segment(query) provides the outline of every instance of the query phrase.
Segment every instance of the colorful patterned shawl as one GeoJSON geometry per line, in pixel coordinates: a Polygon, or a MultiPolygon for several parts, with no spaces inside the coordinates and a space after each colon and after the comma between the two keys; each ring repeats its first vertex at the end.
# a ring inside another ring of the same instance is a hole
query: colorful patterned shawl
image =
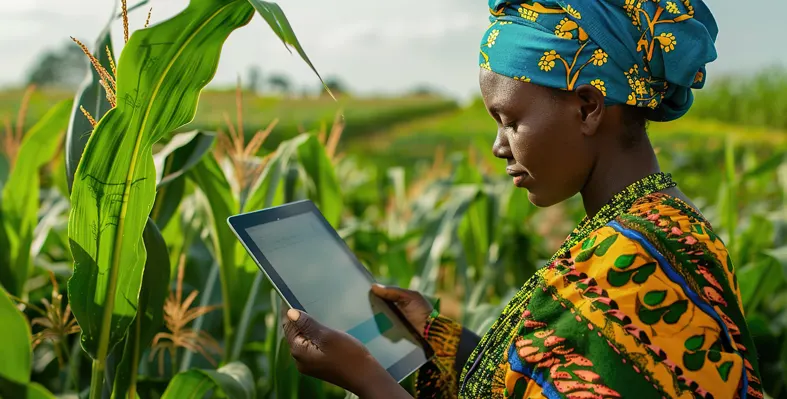
{"type": "Polygon", "coordinates": [[[594,232],[564,256],[539,271],[512,300],[492,327],[468,361],[460,377],[453,370],[461,326],[445,317],[438,317],[431,328],[429,340],[438,355],[418,372],[416,387],[417,398],[729,398],[763,398],[757,356],[743,313],[736,276],[724,244],[704,218],[679,199],[662,194],[653,194],[637,200],[629,211],[594,232]]]}

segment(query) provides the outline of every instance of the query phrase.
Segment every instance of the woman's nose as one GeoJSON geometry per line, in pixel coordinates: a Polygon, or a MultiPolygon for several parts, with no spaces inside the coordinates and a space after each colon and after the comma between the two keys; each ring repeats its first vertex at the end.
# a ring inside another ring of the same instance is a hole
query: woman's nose
{"type": "Polygon", "coordinates": [[[512,158],[512,155],[508,141],[504,132],[498,131],[496,139],[493,145],[492,151],[494,156],[503,159],[508,159],[512,158]]]}

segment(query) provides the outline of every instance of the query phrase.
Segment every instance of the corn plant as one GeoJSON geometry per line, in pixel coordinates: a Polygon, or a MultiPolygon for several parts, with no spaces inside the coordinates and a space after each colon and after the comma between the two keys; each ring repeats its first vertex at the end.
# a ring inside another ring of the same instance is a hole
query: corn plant
{"type": "MultiPolygon", "coordinates": [[[[276,122],[272,121],[267,127],[257,132],[246,142],[242,121],[243,117],[241,110],[242,94],[239,88],[236,94],[238,111],[234,124],[227,115],[227,129],[218,133],[218,146],[188,173],[189,177],[198,189],[198,197],[209,206],[204,207],[211,244],[209,248],[218,268],[221,285],[224,345],[224,361],[229,362],[240,360],[249,340],[252,321],[258,319],[260,311],[271,312],[277,307],[271,300],[272,288],[232,233],[226,222],[227,217],[244,211],[260,209],[302,198],[311,198],[319,205],[328,220],[338,226],[342,209],[342,195],[331,158],[335,145],[342,131],[335,128],[329,136],[304,133],[280,144],[276,151],[263,156],[257,155],[276,122]]],[[[285,384],[280,381],[299,381],[292,366],[291,371],[277,376],[268,374],[262,377],[267,381],[264,385],[273,395],[297,394],[297,384],[285,384]]],[[[266,322],[266,339],[274,339],[265,345],[280,347],[280,334],[275,340],[277,324],[266,322]]],[[[278,355],[280,351],[272,349],[266,352],[269,357],[269,370],[275,370],[277,364],[287,359],[278,355]]],[[[186,355],[180,369],[187,367],[191,357],[186,355]]],[[[309,383],[323,385],[314,381],[309,383]]]]}
{"type": "Polygon", "coordinates": [[[82,331],[80,344],[93,360],[90,397],[98,398],[104,388],[106,377],[116,370],[107,370],[107,363],[117,363],[118,372],[111,391],[117,396],[135,396],[135,370],[141,351],[161,324],[162,304],[169,272],[167,249],[150,215],[155,201],[156,171],[151,149],[156,143],[193,119],[200,91],[210,80],[215,72],[222,45],[232,31],[248,23],[256,9],[285,44],[293,46],[311,66],[279,7],[274,3],[252,0],[193,0],[185,10],[167,21],[138,31],[129,37],[126,2],[122,1],[125,45],[118,63],[114,62],[107,29],[101,36],[97,57],[75,39],[89,57],[95,70],[78,96],[78,108],[84,118],[73,118],[67,145],[71,201],[68,233],[75,271],[67,284],[70,304],[82,331]],[[110,354],[118,354],[118,359],[111,359],[110,354]],[[103,89],[106,102],[99,96],[103,89]]]}
{"type": "Polygon", "coordinates": [[[0,355],[3,359],[0,365],[0,393],[7,397],[24,397],[34,399],[55,398],[47,390],[36,383],[30,381],[30,372],[32,355],[31,338],[31,328],[23,314],[17,309],[6,291],[0,287],[0,322],[3,326],[4,345],[0,346],[0,355]]]}
{"type": "Polygon", "coordinates": [[[38,224],[39,195],[40,191],[39,169],[50,161],[55,155],[65,132],[71,100],[64,100],[54,107],[26,133],[23,132],[24,114],[25,105],[21,107],[16,129],[7,124],[4,139],[4,157],[11,168],[6,179],[0,183],[2,189],[0,201],[0,261],[0,283],[13,295],[25,298],[25,284],[32,268],[31,249],[33,244],[35,228],[38,224]]]}

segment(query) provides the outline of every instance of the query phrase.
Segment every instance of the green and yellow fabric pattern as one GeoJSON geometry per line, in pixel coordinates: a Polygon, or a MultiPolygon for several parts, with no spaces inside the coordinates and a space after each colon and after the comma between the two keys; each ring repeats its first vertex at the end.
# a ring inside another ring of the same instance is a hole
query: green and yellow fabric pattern
{"type": "Polygon", "coordinates": [[[704,218],[680,199],[656,192],[637,199],[628,210],[594,231],[538,272],[511,302],[468,361],[459,377],[452,372],[459,325],[444,316],[436,319],[429,340],[440,356],[418,374],[417,397],[422,398],[711,398],[763,398],[756,352],[744,318],[736,276],[724,244],[704,218]]]}

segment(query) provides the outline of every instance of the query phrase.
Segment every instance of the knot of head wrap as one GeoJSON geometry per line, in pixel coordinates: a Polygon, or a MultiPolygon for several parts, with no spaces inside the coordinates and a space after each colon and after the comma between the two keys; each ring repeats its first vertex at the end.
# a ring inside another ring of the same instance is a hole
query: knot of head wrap
{"type": "Polygon", "coordinates": [[[715,40],[718,33],[716,22],[707,6],[700,0],[547,0],[516,3],[499,0],[489,0],[491,24],[481,41],[480,66],[502,75],[544,86],[570,91],[582,84],[592,84],[603,93],[607,104],[623,104],[647,108],[646,118],[656,121],[669,121],[679,118],[689,110],[693,101],[692,89],[702,89],[706,78],[706,64],[716,59],[715,40]]]}

